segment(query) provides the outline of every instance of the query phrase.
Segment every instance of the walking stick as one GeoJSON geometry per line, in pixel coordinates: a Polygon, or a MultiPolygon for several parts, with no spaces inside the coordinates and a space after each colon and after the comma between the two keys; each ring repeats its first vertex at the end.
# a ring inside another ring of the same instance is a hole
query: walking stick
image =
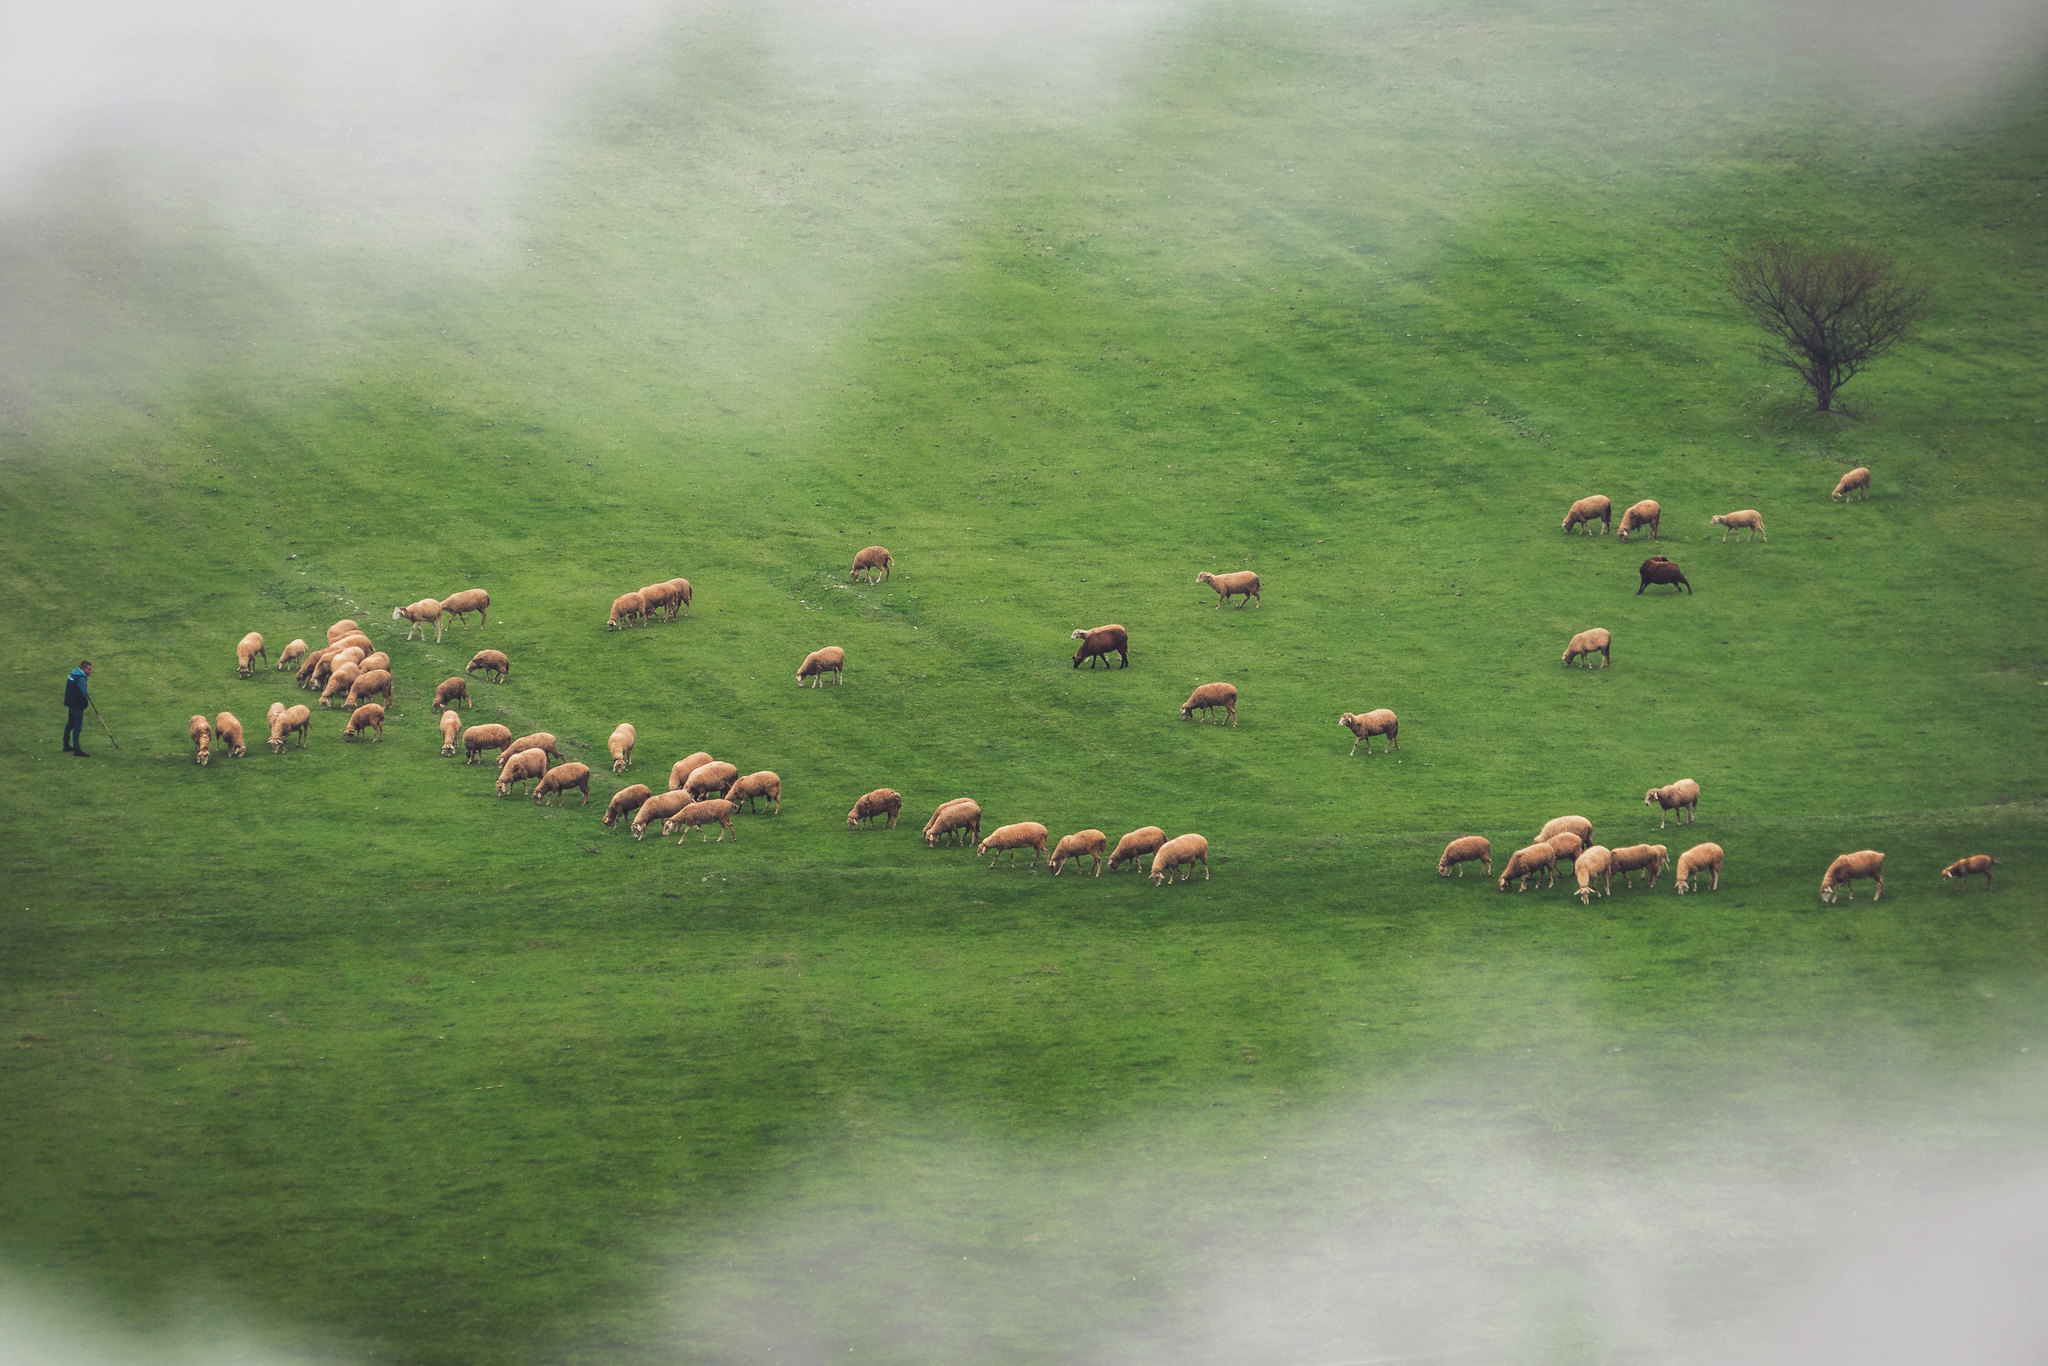
{"type": "Polygon", "coordinates": [[[96,703],[89,699],[89,705],[95,717],[99,722],[116,750],[120,749],[118,742],[113,736],[110,729],[97,709],[96,703]]]}

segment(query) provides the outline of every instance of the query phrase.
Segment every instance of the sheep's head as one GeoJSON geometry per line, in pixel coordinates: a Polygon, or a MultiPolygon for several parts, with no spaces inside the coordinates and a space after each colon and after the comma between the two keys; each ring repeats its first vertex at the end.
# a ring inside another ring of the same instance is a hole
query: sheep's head
{"type": "Polygon", "coordinates": [[[391,619],[395,621],[406,619],[406,609],[403,607],[394,607],[391,619]]]}
{"type": "Polygon", "coordinates": [[[1657,805],[1661,793],[1661,789],[1651,789],[1646,792],[1644,803],[1647,807],[1657,805]]]}
{"type": "Polygon", "coordinates": [[[1826,904],[1834,904],[1836,891],[1831,869],[1824,877],[1820,893],[1822,901],[1826,904]]]}
{"type": "Polygon", "coordinates": [[[1088,633],[1085,629],[1076,629],[1071,634],[1070,638],[1080,640],[1085,639],[1088,633]]]}
{"type": "Polygon", "coordinates": [[[1199,584],[1208,584],[1213,585],[1215,581],[1215,577],[1212,572],[1203,571],[1198,574],[1196,582],[1199,584]]]}

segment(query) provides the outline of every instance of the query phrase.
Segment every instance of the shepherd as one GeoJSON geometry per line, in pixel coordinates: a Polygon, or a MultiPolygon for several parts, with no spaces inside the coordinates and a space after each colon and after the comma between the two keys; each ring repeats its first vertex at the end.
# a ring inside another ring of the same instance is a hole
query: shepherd
{"type": "Polygon", "coordinates": [[[81,747],[83,718],[89,704],[88,681],[93,668],[89,660],[84,660],[68,674],[65,695],[65,705],[69,714],[64,734],[64,751],[80,757],[90,757],[81,747]]]}

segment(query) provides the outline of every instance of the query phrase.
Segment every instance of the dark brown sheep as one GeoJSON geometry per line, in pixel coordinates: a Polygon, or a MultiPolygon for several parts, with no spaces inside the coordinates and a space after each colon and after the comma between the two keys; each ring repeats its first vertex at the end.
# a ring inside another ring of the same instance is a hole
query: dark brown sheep
{"type": "Polygon", "coordinates": [[[1128,667],[1128,634],[1125,627],[1119,624],[1107,624],[1096,628],[1074,631],[1070,638],[1082,641],[1075,653],[1072,665],[1078,669],[1085,658],[1093,668],[1095,659],[1102,658],[1106,664],[1106,656],[1111,653],[1119,654],[1123,667],[1128,667]]]}
{"type": "Polygon", "coordinates": [[[1643,562],[1639,567],[1640,582],[1638,596],[1650,585],[1682,585],[1689,595],[1693,590],[1681,570],[1664,556],[1655,556],[1643,562]]]}

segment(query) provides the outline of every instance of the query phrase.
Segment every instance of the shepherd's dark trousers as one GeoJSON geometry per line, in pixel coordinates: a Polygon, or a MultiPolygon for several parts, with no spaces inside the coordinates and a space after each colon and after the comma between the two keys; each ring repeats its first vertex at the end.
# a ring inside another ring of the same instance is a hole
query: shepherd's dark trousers
{"type": "Polygon", "coordinates": [[[64,749],[68,751],[82,747],[80,744],[84,709],[67,709],[68,719],[64,734],[64,749]]]}

